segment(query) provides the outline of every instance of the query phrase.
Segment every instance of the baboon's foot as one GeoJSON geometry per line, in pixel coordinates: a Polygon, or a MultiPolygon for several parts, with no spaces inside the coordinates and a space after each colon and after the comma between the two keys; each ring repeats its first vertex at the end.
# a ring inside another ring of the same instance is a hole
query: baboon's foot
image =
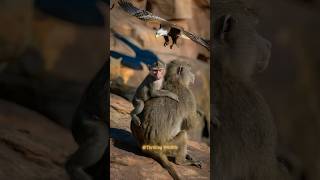
{"type": "Polygon", "coordinates": [[[202,163],[201,161],[193,160],[192,156],[191,156],[188,154],[186,155],[184,160],[178,159],[176,159],[176,164],[181,165],[185,165],[194,166],[200,168],[202,168],[202,163]]]}
{"type": "Polygon", "coordinates": [[[199,161],[192,160],[192,164],[191,165],[201,169],[202,167],[202,163],[203,162],[199,161]]]}
{"type": "Polygon", "coordinates": [[[188,160],[193,160],[192,156],[188,154],[186,156],[187,161],[188,160]]]}
{"type": "Polygon", "coordinates": [[[132,120],[135,125],[140,127],[141,126],[141,122],[139,117],[136,115],[132,115],[132,120]]]}

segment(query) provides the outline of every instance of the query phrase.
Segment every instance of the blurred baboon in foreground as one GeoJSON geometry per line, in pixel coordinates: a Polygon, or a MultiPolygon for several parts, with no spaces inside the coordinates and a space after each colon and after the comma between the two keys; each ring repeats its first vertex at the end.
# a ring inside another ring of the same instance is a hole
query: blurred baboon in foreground
{"type": "Polygon", "coordinates": [[[259,35],[256,31],[257,18],[252,10],[246,7],[242,2],[234,0],[216,0],[214,4],[214,53],[213,51],[214,59],[212,75],[213,79],[213,107],[216,111],[212,112],[220,124],[215,129],[212,125],[212,144],[213,152],[212,156],[213,160],[213,180],[284,180],[289,178],[285,168],[277,159],[276,150],[276,130],[270,110],[264,99],[254,86],[252,79],[252,75],[262,71],[267,67],[271,50],[271,43],[259,35]]]}
{"type": "Polygon", "coordinates": [[[109,156],[107,149],[109,141],[108,138],[108,129],[107,120],[108,116],[107,112],[109,89],[108,84],[109,82],[108,77],[109,62],[106,62],[91,82],[84,94],[78,107],[73,119],[72,134],[79,147],[75,153],[71,155],[66,164],[66,169],[70,176],[71,180],[76,180],[107,179],[109,174],[108,169],[106,166],[109,162],[108,158],[109,156]]]}
{"type": "Polygon", "coordinates": [[[189,88],[189,84],[194,81],[194,75],[191,71],[191,67],[184,62],[175,60],[169,63],[168,66],[163,88],[177,95],[179,99],[179,103],[171,98],[167,97],[152,98],[146,101],[143,112],[138,115],[141,121],[141,126],[138,126],[131,120],[131,131],[136,138],[139,146],[143,152],[149,155],[160,163],[163,167],[167,169],[172,177],[177,180],[179,177],[174,169],[168,160],[167,156],[175,157],[175,163],[182,165],[193,165],[201,168],[201,163],[197,161],[193,160],[191,156],[187,154],[187,130],[193,127],[194,123],[197,123],[197,119],[196,102],[192,92],[189,88]],[[148,145],[163,148],[161,149],[148,149],[148,145]],[[166,149],[165,146],[175,147],[178,149],[170,148],[166,149]],[[181,128],[182,123],[185,123],[183,131],[181,128]]]}

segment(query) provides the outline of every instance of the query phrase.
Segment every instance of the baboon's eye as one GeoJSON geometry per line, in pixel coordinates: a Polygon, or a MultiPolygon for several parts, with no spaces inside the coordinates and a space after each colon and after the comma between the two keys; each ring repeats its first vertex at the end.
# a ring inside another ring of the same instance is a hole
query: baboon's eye
{"type": "Polygon", "coordinates": [[[182,65],[181,67],[180,65],[177,69],[177,74],[181,75],[180,74],[182,73],[183,69],[182,65]]]}

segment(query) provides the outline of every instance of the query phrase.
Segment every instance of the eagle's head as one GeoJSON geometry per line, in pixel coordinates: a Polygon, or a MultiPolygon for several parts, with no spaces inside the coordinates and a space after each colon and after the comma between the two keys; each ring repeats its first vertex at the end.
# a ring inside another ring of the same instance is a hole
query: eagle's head
{"type": "Polygon", "coordinates": [[[168,35],[168,31],[162,28],[161,28],[157,30],[155,36],[157,38],[161,36],[167,36],[168,35]]]}

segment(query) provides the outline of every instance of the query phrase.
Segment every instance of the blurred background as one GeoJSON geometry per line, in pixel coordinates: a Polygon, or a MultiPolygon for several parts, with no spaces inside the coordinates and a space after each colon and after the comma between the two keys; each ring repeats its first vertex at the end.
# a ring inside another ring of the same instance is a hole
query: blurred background
{"type": "Polygon", "coordinates": [[[101,1],[89,0],[0,0],[0,7],[0,142],[0,179],[69,179],[64,169],[64,163],[67,157],[75,150],[76,146],[68,129],[71,123],[71,118],[85,88],[91,79],[102,66],[106,60],[107,44],[106,14],[107,4],[101,1]]]}
{"type": "Polygon", "coordinates": [[[265,72],[258,76],[255,80],[260,90],[270,106],[275,118],[278,129],[279,141],[282,146],[279,151],[286,154],[297,167],[301,168],[302,172],[302,177],[306,180],[316,180],[320,179],[320,82],[320,55],[319,51],[320,33],[320,1],[316,0],[265,0],[259,1],[251,0],[247,0],[247,3],[257,10],[260,17],[260,23],[258,27],[258,31],[269,40],[272,42],[272,53],[269,66],[265,72]]]}
{"type": "MultiPolygon", "coordinates": [[[[193,85],[201,112],[202,122],[195,134],[195,138],[208,137],[209,97],[209,52],[204,48],[190,41],[178,40],[178,46],[172,49],[164,48],[162,39],[155,39],[153,27],[127,15],[116,7],[112,10],[113,14],[109,17],[108,6],[109,1],[103,0],[1,0],[0,5],[0,151],[0,179],[69,179],[64,169],[64,162],[77,147],[69,131],[73,114],[87,85],[91,79],[107,59],[108,46],[110,42],[111,58],[111,89],[114,93],[110,95],[116,104],[110,105],[110,110],[120,126],[124,116],[126,119],[131,107],[130,100],[138,84],[147,74],[146,63],[159,58],[167,62],[177,58],[190,62],[197,77],[197,83],[193,85]],[[122,59],[135,60],[133,64],[122,59]],[[110,23],[112,25],[110,29],[105,26],[110,23]]],[[[208,1],[203,0],[169,1],[144,1],[133,2],[140,8],[147,9],[209,40],[209,14],[210,10],[208,1]]],[[[149,158],[138,156],[144,161],[149,162],[155,167],[154,172],[167,179],[164,169],[149,158]]],[[[192,144],[194,149],[206,151],[204,158],[208,161],[208,144],[192,144]]],[[[209,174],[208,167],[199,172],[205,175],[209,174]]],[[[126,157],[121,154],[113,157],[118,158],[126,157]]],[[[122,164],[127,162],[121,158],[122,164]]],[[[207,143],[209,139],[203,139],[207,143]]],[[[115,163],[118,159],[112,159],[115,163]]]]}

